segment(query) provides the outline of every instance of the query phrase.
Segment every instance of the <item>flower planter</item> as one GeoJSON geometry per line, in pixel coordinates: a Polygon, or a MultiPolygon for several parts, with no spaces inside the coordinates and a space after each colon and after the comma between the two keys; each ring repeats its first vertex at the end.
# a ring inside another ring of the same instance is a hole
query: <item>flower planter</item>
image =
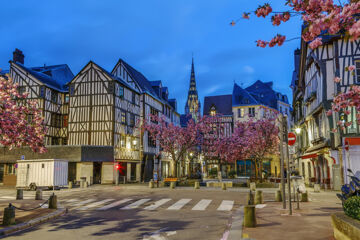
{"type": "Polygon", "coordinates": [[[331,215],[332,220],[332,224],[334,232],[334,238],[338,240],[360,240],[360,221],[352,218],[346,215],[342,212],[340,212],[331,215]]]}

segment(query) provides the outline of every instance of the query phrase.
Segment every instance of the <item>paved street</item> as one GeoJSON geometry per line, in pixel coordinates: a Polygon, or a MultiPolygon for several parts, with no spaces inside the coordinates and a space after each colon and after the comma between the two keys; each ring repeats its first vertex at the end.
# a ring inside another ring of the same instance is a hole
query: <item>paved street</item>
{"type": "MultiPolygon", "coordinates": [[[[100,235],[106,239],[213,239],[220,240],[227,229],[232,215],[239,207],[245,204],[245,191],[223,191],[219,189],[201,189],[196,191],[191,188],[178,188],[174,190],[167,189],[157,189],[151,190],[145,187],[127,187],[97,186],[86,190],[76,189],[69,191],[58,191],[57,194],[61,205],[69,209],[69,213],[58,219],[12,236],[7,239],[48,239],[50,233],[53,240],[66,238],[73,239],[99,239],[100,235]]],[[[2,199],[11,197],[4,194],[11,194],[10,189],[1,195],[2,199]]],[[[31,198],[32,192],[25,192],[26,198],[31,198]]],[[[44,196],[52,193],[44,192],[44,196]]]]}

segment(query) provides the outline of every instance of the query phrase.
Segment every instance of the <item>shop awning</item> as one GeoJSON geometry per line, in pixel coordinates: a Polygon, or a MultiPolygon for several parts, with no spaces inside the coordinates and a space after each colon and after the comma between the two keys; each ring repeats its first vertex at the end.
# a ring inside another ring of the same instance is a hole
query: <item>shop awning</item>
{"type": "Polygon", "coordinates": [[[318,153],[312,152],[308,153],[307,153],[300,157],[303,159],[305,159],[316,158],[318,155],[318,153]]]}
{"type": "Polygon", "coordinates": [[[349,145],[360,145],[360,138],[355,138],[356,137],[352,138],[345,138],[345,144],[347,143],[349,145]]]}

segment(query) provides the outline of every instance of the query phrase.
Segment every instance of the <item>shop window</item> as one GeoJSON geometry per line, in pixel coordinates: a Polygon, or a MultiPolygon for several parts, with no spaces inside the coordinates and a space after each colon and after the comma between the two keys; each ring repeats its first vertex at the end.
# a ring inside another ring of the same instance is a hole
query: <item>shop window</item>
{"type": "Polygon", "coordinates": [[[7,174],[10,175],[16,174],[15,173],[15,164],[8,164],[7,170],[7,174]]]}

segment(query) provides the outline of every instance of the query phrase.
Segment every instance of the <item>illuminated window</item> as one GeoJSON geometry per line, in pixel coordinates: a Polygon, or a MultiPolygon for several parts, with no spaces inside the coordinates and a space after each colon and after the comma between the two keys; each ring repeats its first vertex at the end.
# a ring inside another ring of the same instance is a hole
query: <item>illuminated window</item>
{"type": "Polygon", "coordinates": [[[245,113],[244,108],[239,108],[238,111],[238,118],[243,118],[244,116],[244,111],[245,113]]]}
{"type": "Polygon", "coordinates": [[[212,106],[210,110],[210,114],[211,116],[215,116],[216,114],[216,110],[215,106],[212,106]]]}

